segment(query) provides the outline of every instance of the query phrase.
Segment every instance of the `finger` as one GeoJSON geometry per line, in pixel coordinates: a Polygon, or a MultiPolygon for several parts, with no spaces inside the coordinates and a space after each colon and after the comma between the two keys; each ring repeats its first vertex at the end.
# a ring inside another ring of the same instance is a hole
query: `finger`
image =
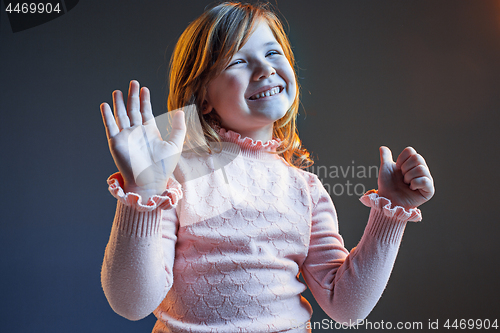
{"type": "Polygon", "coordinates": [[[178,148],[180,153],[182,149],[186,132],[185,116],[184,111],[180,110],[176,110],[173,116],[172,121],[172,131],[170,135],[169,140],[175,144],[178,148]]]}
{"type": "Polygon", "coordinates": [[[397,168],[401,168],[402,164],[411,156],[415,154],[417,154],[414,148],[410,147],[407,147],[402,151],[398,157],[396,162],[396,166],[397,168]]]}
{"type": "Polygon", "coordinates": [[[123,99],[123,95],[121,91],[117,90],[113,92],[113,101],[114,113],[118,127],[121,130],[130,127],[130,122],[128,117],[126,111],[123,99]]]}
{"type": "Polygon", "coordinates": [[[417,178],[424,177],[432,178],[429,170],[426,166],[422,165],[418,165],[405,173],[403,173],[404,177],[404,181],[406,184],[410,184],[412,180],[417,178]]]}
{"type": "Polygon", "coordinates": [[[102,103],[100,106],[101,113],[105,127],[106,133],[108,140],[118,134],[120,130],[119,129],[116,123],[111,110],[110,106],[106,103],[102,103]]]}
{"type": "Polygon", "coordinates": [[[127,106],[127,112],[130,122],[131,126],[139,125],[142,124],[142,118],[140,114],[140,108],[139,89],[140,86],[138,81],[132,80],[130,83],[129,88],[127,106]]]}
{"type": "Polygon", "coordinates": [[[150,99],[150,92],[148,88],[144,87],[140,89],[140,104],[141,102],[140,111],[141,115],[143,124],[152,119],[154,119],[150,99]]]}
{"type": "Polygon", "coordinates": [[[423,165],[423,166],[427,167],[427,165],[423,157],[419,154],[416,153],[411,155],[404,161],[400,167],[401,171],[405,173],[419,165],[423,165]]]}
{"type": "Polygon", "coordinates": [[[424,197],[428,199],[433,196],[433,195],[435,191],[432,179],[430,179],[427,177],[419,177],[412,180],[410,185],[410,189],[413,190],[419,190],[424,197]]]}
{"type": "Polygon", "coordinates": [[[380,154],[381,166],[384,164],[389,164],[394,163],[391,150],[387,147],[383,146],[382,145],[379,149],[380,154]]]}

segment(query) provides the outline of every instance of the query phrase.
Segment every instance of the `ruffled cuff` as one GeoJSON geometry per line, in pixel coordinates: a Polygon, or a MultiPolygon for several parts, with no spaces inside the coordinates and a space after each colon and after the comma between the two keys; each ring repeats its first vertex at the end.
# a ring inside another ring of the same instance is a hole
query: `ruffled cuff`
{"type": "Polygon", "coordinates": [[[422,216],[421,211],[417,208],[412,208],[408,210],[403,207],[399,206],[393,206],[391,201],[384,197],[379,196],[376,190],[372,190],[365,193],[359,200],[366,206],[382,211],[385,216],[391,218],[399,220],[417,222],[422,220],[422,216]]]}
{"type": "Polygon", "coordinates": [[[141,196],[133,192],[125,193],[123,189],[123,179],[121,174],[118,172],[109,177],[107,181],[110,193],[123,204],[134,208],[140,212],[145,212],[154,210],[159,208],[164,210],[176,207],[177,203],[183,196],[180,184],[174,179],[170,177],[167,183],[167,190],[160,195],[155,195],[149,198],[146,204],[143,204],[141,196]]]}

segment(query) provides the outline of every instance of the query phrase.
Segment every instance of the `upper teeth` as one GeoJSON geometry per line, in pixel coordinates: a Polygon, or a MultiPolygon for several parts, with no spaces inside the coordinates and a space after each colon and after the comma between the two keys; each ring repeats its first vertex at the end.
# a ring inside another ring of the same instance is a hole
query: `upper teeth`
{"type": "Polygon", "coordinates": [[[271,96],[280,92],[280,88],[279,87],[275,87],[271,89],[254,95],[250,97],[251,100],[255,100],[260,98],[265,97],[271,96]]]}

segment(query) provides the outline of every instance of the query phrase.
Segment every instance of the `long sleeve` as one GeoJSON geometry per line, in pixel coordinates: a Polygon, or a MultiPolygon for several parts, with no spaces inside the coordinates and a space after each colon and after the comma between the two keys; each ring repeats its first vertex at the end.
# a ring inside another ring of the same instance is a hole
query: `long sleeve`
{"type": "Polygon", "coordinates": [[[108,243],[106,248],[102,267],[101,278],[102,286],[109,303],[115,312],[130,320],[138,320],[144,318],[158,307],[173,283],[173,276],[172,271],[175,253],[176,236],[178,223],[174,207],[181,196],[180,187],[174,180],[169,182],[170,189],[160,196],[151,197],[146,204],[142,204],[139,196],[133,193],[122,193],[119,174],[114,174],[108,181],[111,193],[118,198],[116,213],[108,243]]]}
{"type": "Polygon", "coordinates": [[[250,138],[238,139],[233,131],[225,139],[241,148],[235,152],[232,145],[207,156],[189,153],[182,156],[169,190],[142,203],[135,193],[122,193],[118,177],[110,183],[110,191],[118,200],[117,212],[103,263],[102,284],[110,305],[119,314],[130,319],[141,319],[153,311],[158,320],[152,332],[177,331],[230,333],[247,331],[260,332],[306,332],[312,309],[301,294],[307,287],[296,278],[300,271],[317,301],[332,318],[341,322],[357,321],[367,315],[380,297],[389,276],[408,217],[382,200],[368,196],[372,210],[366,230],[357,248],[349,254],[338,231],[337,218],[332,202],[316,175],[291,167],[276,154],[265,153],[275,150],[279,143],[254,143],[250,138]],[[215,161],[230,161],[222,171],[215,161]],[[182,193],[176,180],[182,183],[182,193]]]}
{"type": "Polygon", "coordinates": [[[416,210],[406,211],[401,207],[391,208],[390,201],[384,198],[379,198],[376,193],[371,193],[369,198],[362,198],[363,203],[372,207],[370,213],[368,223],[358,246],[348,253],[338,232],[338,225],[336,213],[332,202],[326,191],[322,191],[316,201],[312,216],[311,239],[307,258],[302,267],[302,273],[307,284],[319,305],[334,320],[351,325],[364,318],[370,313],[380,298],[387,283],[397,255],[400,243],[407,221],[419,219],[420,212],[416,210]]]}

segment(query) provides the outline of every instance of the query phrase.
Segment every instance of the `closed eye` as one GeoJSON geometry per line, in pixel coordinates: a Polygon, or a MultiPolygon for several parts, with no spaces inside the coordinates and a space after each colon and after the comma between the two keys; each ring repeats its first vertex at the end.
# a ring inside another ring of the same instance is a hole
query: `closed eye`
{"type": "Polygon", "coordinates": [[[235,61],[234,61],[227,66],[227,68],[231,67],[235,65],[237,65],[245,62],[242,60],[237,60],[235,61]]]}
{"type": "Polygon", "coordinates": [[[273,50],[269,51],[266,55],[267,56],[278,55],[282,54],[280,52],[275,50],[273,50]]]}

